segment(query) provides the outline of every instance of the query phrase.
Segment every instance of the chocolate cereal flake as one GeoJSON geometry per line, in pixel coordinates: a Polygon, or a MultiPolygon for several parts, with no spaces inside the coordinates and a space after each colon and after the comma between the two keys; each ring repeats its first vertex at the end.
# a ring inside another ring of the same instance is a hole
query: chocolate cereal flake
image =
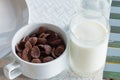
{"type": "Polygon", "coordinates": [[[27,54],[23,54],[21,58],[24,60],[29,62],[29,58],[27,54]]]}
{"type": "Polygon", "coordinates": [[[62,40],[60,39],[56,39],[58,40],[54,40],[50,42],[51,45],[56,46],[61,44],[62,42],[62,40]]]}
{"type": "Polygon", "coordinates": [[[22,54],[25,55],[23,54],[28,54],[29,52],[29,48],[27,47],[23,50],[22,54]]]}
{"type": "Polygon", "coordinates": [[[55,48],[53,48],[51,52],[51,53],[54,58],[58,58],[57,57],[55,53],[55,48]]]}
{"type": "Polygon", "coordinates": [[[65,48],[64,45],[62,45],[58,46],[55,50],[55,55],[58,56],[59,56],[63,53],[65,48]]]}
{"type": "Polygon", "coordinates": [[[16,45],[16,49],[18,52],[22,52],[22,51],[25,47],[25,42],[22,41],[16,45]]]}
{"type": "Polygon", "coordinates": [[[21,58],[22,57],[22,53],[18,52],[17,55],[21,58]]]}
{"type": "Polygon", "coordinates": [[[41,63],[41,60],[39,59],[32,59],[32,61],[30,62],[37,63],[41,63]]]}
{"type": "Polygon", "coordinates": [[[37,37],[31,37],[30,36],[29,41],[32,45],[35,45],[37,42],[37,37]]]}
{"type": "Polygon", "coordinates": [[[30,42],[28,40],[25,44],[25,47],[29,47],[27,48],[32,49],[32,46],[30,42]]]}
{"type": "Polygon", "coordinates": [[[44,63],[47,62],[54,60],[54,58],[50,56],[43,58],[43,61],[44,63]]]}
{"type": "Polygon", "coordinates": [[[51,48],[52,49],[50,45],[40,45],[41,47],[45,49],[45,52],[48,56],[51,52],[51,48]]]}
{"type": "Polygon", "coordinates": [[[47,43],[47,39],[43,38],[38,38],[38,43],[41,44],[46,44],[47,43]]]}
{"type": "Polygon", "coordinates": [[[31,53],[30,53],[33,58],[39,58],[40,56],[40,51],[38,47],[36,46],[35,46],[31,49],[31,53]]]}
{"type": "Polygon", "coordinates": [[[45,38],[49,36],[51,34],[41,33],[39,36],[39,38],[45,38]]]}

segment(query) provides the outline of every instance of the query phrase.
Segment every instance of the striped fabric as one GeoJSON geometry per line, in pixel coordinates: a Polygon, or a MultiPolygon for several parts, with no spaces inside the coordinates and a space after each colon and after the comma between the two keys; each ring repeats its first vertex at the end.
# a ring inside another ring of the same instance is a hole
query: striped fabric
{"type": "Polygon", "coordinates": [[[118,77],[120,80],[120,0],[113,0],[112,3],[111,11],[110,18],[111,31],[109,45],[108,53],[106,66],[104,72],[104,77],[111,78],[116,78],[118,80],[118,77]]]}

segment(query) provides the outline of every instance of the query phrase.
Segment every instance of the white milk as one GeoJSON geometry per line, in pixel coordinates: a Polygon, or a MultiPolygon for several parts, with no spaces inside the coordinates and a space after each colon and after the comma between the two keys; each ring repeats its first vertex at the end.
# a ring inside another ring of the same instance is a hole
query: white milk
{"type": "Polygon", "coordinates": [[[72,26],[72,29],[70,33],[70,65],[73,71],[79,75],[90,75],[88,74],[93,73],[97,71],[103,67],[104,67],[105,62],[106,58],[107,51],[108,39],[108,30],[101,24],[94,21],[86,21],[88,22],[81,23],[75,26],[72,26]]]}

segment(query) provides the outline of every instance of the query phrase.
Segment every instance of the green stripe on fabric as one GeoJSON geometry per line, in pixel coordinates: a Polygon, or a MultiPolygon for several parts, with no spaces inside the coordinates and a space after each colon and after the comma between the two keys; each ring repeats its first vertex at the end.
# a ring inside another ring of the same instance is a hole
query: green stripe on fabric
{"type": "Polygon", "coordinates": [[[114,78],[116,80],[120,80],[120,73],[115,72],[111,72],[105,71],[104,72],[103,76],[106,78],[114,78]]]}
{"type": "Polygon", "coordinates": [[[112,13],[110,15],[111,20],[112,19],[120,19],[120,14],[112,13]]]}
{"type": "Polygon", "coordinates": [[[120,27],[112,26],[111,27],[111,32],[114,33],[120,33],[120,27]]]}
{"type": "Polygon", "coordinates": [[[106,62],[107,60],[107,62],[120,63],[120,56],[107,56],[106,62]]]}
{"type": "Polygon", "coordinates": [[[112,42],[109,42],[109,45],[107,46],[112,47],[120,48],[120,41],[116,41],[112,42]]]}
{"type": "Polygon", "coordinates": [[[113,1],[112,4],[112,6],[120,7],[120,1],[113,1]]]}

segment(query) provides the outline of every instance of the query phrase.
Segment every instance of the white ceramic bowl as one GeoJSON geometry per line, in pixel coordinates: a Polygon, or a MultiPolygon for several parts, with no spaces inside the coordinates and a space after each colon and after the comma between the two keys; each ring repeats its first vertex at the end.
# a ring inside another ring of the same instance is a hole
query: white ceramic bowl
{"type": "Polygon", "coordinates": [[[35,79],[47,79],[55,76],[60,73],[64,70],[65,70],[67,65],[65,64],[67,64],[66,61],[66,57],[67,53],[68,43],[67,39],[68,39],[65,32],[59,27],[52,24],[44,23],[40,23],[36,24],[31,24],[27,25],[19,30],[15,35],[12,41],[12,52],[14,53],[12,53],[15,59],[15,62],[13,62],[4,67],[4,72],[7,78],[12,79],[13,79],[20,75],[21,74],[22,74],[30,78],[35,79]],[[64,41],[65,41],[66,47],[66,48],[62,55],[55,59],[55,60],[45,63],[38,63],[40,64],[32,63],[22,60],[20,57],[17,56],[15,49],[15,45],[24,37],[28,35],[32,32],[36,31],[40,26],[44,26],[51,30],[52,30],[58,33],[62,36],[64,41]]]}

